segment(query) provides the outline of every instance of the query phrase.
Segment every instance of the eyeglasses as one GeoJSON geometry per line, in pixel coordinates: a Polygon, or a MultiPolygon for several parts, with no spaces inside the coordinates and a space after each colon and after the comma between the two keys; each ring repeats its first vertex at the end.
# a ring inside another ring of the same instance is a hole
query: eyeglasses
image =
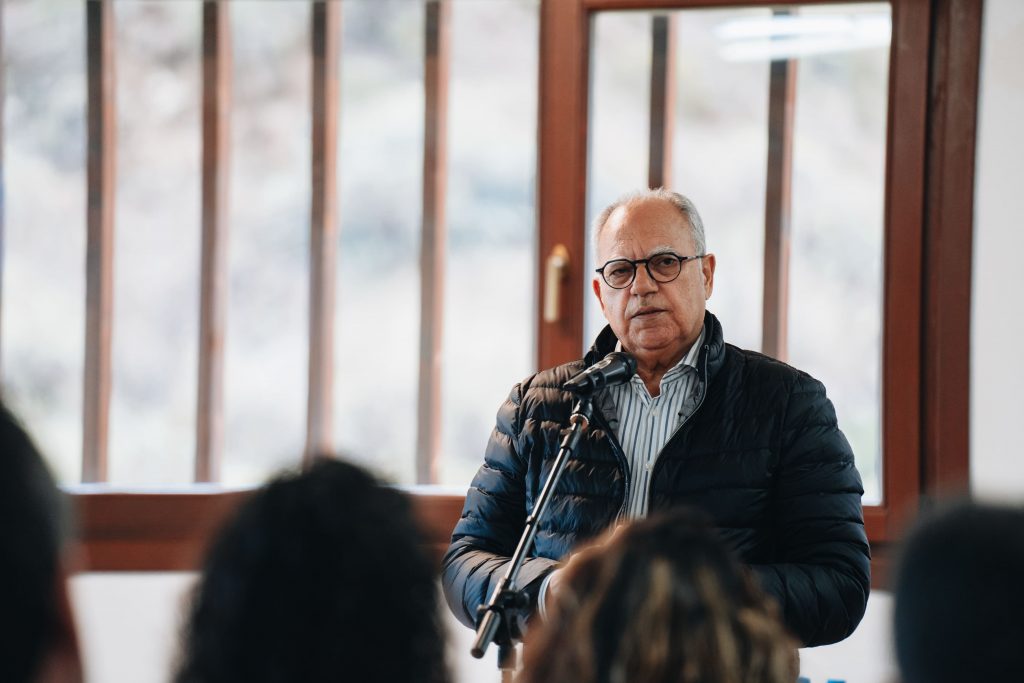
{"type": "Polygon", "coordinates": [[[605,282],[614,289],[625,289],[632,284],[636,276],[638,265],[643,264],[649,276],[655,281],[663,284],[671,282],[678,278],[683,264],[688,261],[703,258],[704,254],[700,254],[692,256],[681,256],[672,252],[663,252],[645,259],[632,260],[628,259],[615,259],[607,262],[594,272],[600,273],[605,282]]]}

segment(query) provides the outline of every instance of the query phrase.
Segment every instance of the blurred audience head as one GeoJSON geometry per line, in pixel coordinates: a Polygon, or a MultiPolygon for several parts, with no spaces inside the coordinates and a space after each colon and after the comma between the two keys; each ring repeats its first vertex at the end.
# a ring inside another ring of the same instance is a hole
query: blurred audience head
{"type": "Polygon", "coordinates": [[[961,502],[926,515],[908,535],[903,548],[894,589],[894,628],[897,660],[904,683],[932,683],[1018,680],[1024,670],[1024,527],[1024,508],[961,502]]]}
{"type": "Polygon", "coordinates": [[[251,496],[213,544],[191,606],[177,678],[180,683],[210,683],[228,681],[364,681],[430,683],[447,680],[434,565],[425,552],[406,495],[379,483],[362,469],[342,461],[322,459],[304,473],[282,475],[251,496]]]}
{"type": "Polygon", "coordinates": [[[523,683],[553,683],[560,680],[581,683],[748,683],[791,683],[797,678],[796,643],[785,632],[775,606],[757,587],[747,569],[738,563],[703,516],[691,511],[681,510],[627,525],[577,555],[566,567],[545,622],[533,625],[524,653],[523,683]]]}
{"type": "Polygon", "coordinates": [[[0,599],[0,680],[7,682],[70,681],[81,680],[78,645],[69,600],[63,560],[67,530],[65,502],[33,441],[7,407],[0,403],[0,584],[4,593],[0,599]]]}

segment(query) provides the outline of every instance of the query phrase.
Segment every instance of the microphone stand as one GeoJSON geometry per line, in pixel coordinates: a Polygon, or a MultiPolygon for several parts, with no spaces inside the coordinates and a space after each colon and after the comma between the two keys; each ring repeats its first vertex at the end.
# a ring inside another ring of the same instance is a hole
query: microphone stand
{"type": "Polygon", "coordinates": [[[515,583],[525,558],[533,544],[539,520],[546,511],[552,493],[570,456],[576,451],[583,433],[588,427],[593,411],[592,391],[579,396],[569,421],[572,428],[564,438],[552,468],[532,511],[527,518],[523,534],[509,564],[505,574],[493,591],[488,604],[478,607],[479,621],[471,654],[476,658],[482,658],[490,643],[498,642],[498,665],[502,672],[502,681],[511,681],[516,665],[515,643],[522,640],[525,631],[525,621],[529,614],[529,601],[527,596],[515,583]]]}

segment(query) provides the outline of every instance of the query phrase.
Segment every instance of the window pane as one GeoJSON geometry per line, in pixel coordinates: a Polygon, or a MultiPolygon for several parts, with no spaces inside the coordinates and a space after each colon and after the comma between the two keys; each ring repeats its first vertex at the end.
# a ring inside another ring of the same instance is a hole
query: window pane
{"type": "MultiPolygon", "coordinates": [[[[753,350],[761,347],[769,60],[788,57],[797,60],[796,101],[791,238],[789,359],[824,382],[836,407],[841,425],[853,445],[869,504],[880,502],[880,387],[883,212],[890,19],[888,3],[792,8],[792,16],[774,17],[769,9],[677,11],[677,93],[673,163],[674,188],[692,198],[705,221],[708,249],[718,256],[714,295],[707,306],[721,319],[728,341],[753,350]]],[[[595,19],[592,70],[589,194],[590,218],[619,193],[646,186],[651,13],[602,13],[595,19]]],[[[605,322],[587,292],[586,346],[605,322]]]]}
{"type": "MultiPolygon", "coordinates": [[[[739,18],[771,16],[768,10],[676,11],[676,94],[673,148],[672,188],[693,199],[704,220],[708,250],[718,257],[714,294],[708,306],[720,319],[731,342],[750,348],[759,348],[761,335],[761,301],[763,270],[763,214],[766,170],[768,62],[730,62],[720,48],[717,31],[723,24],[739,18]]],[[[647,187],[652,12],[610,12],[598,14],[594,23],[590,159],[588,187],[589,222],[618,195],[647,187]]],[[[584,292],[586,312],[585,347],[589,346],[606,322],[588,286],[584,292]]],[[[598,265],[588,262],[587,280],[598,265]]],[[[593,246],[588,247],[588,259],[593,259],[593,246]]]]}
{"type": "Polygon", "coordinates": [[[589,137],[587,204],[588,220],[584,292],[584,350],[589,349],[596,336],[607,323],[589,285],[597,267],[589,226],[598,213],[620,195],[647,186],[647,160],[649,117],[651,50],[651,14],[644,12],[607,12],[596,15],[592,25],[589,137]]]}
{"type": "Polygon", "coordinates": [[[119,484],[159,484],[188,482],[192,480],[196,397],[200,220],[200,3],[137,2],[114,4],[116,26],[117,134],[114,294],[109,480],[119,484]]]}
{"type": "Polygon", "coordinates": [[[310,193],[310,5],[289,0],[271,0],[231,4],[233,66],[230,225],[229,234],[230,276],[225,365],[225,445],[222,481],[231,485],[257,484],[279,468],[299,463],[304,446],[307,396],[310,193]]]}
{"type": "Polygon", "coordinates": [[[721,321],[727,340],[743,348],[760,349],[762,318],[765,182],[766,176],[769,67],[767,60],[731,61],[720,39],[722,28],[731,22],[770,17],[769,10],[733,10],[678,12],[677,48],[677,110],[673,151],[675,188],[695,201],[704,223],[708,251],[717,255],[714,293],[707,306],[721,321]]]}
{"type": "Polygon", "coordinates": [[[342,4],[341,110],[339,126],[340,244],[338,256],[335,367],[335,433],[341,451],[394,481],[411,484],[415,479],[416,408],[419,347],[419,268],[423,151],[424,5],[402,0],[350,0],[342,4]]]}
{"type": "Polygon", "coordinates": [[[534,363],[535,257],[535,199],[538,8],[537,0],[495,0],[484,3],[467,1],[453,2],[451,30],[452,49],[448,135],[449,149],[445,301],[442,460],[441,483],[465,486],[481,463],[484,445],[494,425],[496,411],[514,383],[531,372],[534,363]]]}
{"type": "Polygon", "coordinates": [[[86,178],[85,173],[85,20],[83,3],[42,3],[29,0],[9,0],[3,4],[4,94],[4,213],[2,281],[2,358],[4,398],[25,422],[53,468],[59,483],[67,484],[81,480],[82,407],[84,343],[86,178]]]}
{"type": "Polygon", "coordinates": [[[852,444],[865,485],[865,504],[881,503],[881,350],[885,165],[890,19],[888,3],[845,7],[803,8],[798,15],[810,25],[848,27],[853,36],[863,37],[854,49],[801,56],[798,66],[795,121],[789,345],[791,362],[824,382],[835,405],[841,427],[852,444]]]}

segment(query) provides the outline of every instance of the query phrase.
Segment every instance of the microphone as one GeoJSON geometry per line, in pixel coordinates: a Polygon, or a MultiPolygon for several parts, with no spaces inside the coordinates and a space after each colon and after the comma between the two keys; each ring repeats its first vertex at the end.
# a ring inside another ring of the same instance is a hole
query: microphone
{"type": "Polygon", "coordinates": [[[627,381],[635,374],[637,367],[637,361],[633,356],[625,352],[613,352],[563,384],[563,389],[578,395],[589,395],[607,387],[621,384],[627,381]]]}

